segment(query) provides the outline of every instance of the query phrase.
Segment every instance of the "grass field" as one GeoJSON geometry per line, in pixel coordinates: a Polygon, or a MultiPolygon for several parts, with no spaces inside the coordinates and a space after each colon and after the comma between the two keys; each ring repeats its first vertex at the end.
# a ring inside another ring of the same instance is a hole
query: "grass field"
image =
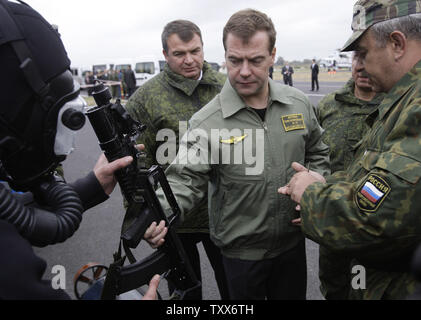
{"type": "MultiPolygon", "coordinates": [[[[329,73],[324,70],[320,70],[318,78],[319,82],[346,82],[351,76],[351,71],[346,70],[340,70],[335,73],[329,73]]],[[[297,69],[299,70],[294,70],[294,74],[292,75],[293,81],[304,82],[311,82],[311,73],[310,69],[297,69]]],[[[273,76],[273,80],[283,80],[283,77],[281,73],[281,68],[275,68],[273,76]]]]}
{"type": "Polygon", "coordinates": [[[83,97],[87,103],[89,107],[95,106],[96,104],[93,97],[91,96],[83,96],[83,97]]]}

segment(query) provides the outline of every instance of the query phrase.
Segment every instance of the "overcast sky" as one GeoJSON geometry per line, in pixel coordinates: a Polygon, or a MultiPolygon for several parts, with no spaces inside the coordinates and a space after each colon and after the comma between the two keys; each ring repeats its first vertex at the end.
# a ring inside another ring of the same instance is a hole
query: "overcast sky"
{"type": "Polygon", "coordinates": [[[204,44],[205,60],[220,63],[224,60],[224,52],[222,44],[222,30],[230,16],[237,11],[246,8],[253,8],[268,14],[274,22],[277,33],[277,57],[281,56],[287,60],[299,60],[325,57],[344,44],[351,33],[352,8],[356,0],[232,0],[31,0],[25,0],[51,23],[59,25],[59,30],[73,66],[89,68],[92,64],[107,62],[123,63],[125,59],[133,59],[137,57],[153,55],[159,58],[163,57],[160,37],[165,24],[176,19],[185,19],[193,21],[201,28],[204,44]]]}

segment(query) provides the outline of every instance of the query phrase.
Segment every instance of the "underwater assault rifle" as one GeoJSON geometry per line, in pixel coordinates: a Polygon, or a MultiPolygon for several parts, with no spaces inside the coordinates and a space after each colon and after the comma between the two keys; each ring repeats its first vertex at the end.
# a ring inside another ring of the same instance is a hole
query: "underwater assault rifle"
{"type": "Polygon", "coordinates": [[[109,90],[99,81],[95,86],[92,94],[97,105],[87,110],[86,114],[98,138],[100,146],[109,162],[129,155],[133,157],[133,162],[125,168],[118,170],[115,174],[123,195],[128,204],[122,228],[121,237],[118,251],[114,255],[114,261],[109,267],[102,290],[101,299],[115,299],[117,295],[133,290],[149,283],[150,279],[156,274],[162,274],[176,289],[170,298],[175,299],[192,299],[191,295],[197,290],[201,290],[201,284],[195,275],[173,225],[180,214],[180,210],[162,168],[158,166],[153,166],[148,169],[138,165],[139,152],[135,146],[135,140],[147,127],[131,118],[118,99],[114,104],[110,103],[111,97],[109,90]],[[155,220],[158,224],[161,220],[165,220],[168,230],[164,244],[149,256],[140,261],[136,260],[130,249],[136,248],[142,239],[146,230],[155,220]],[[158,185],[162,188],[172,211],[170,218],[166,216],[157,197],[155,189],[158,185]],[[124,249],[125,256],[121,257],[121,245],[124,249]],[[131,264],[124,265],[126,256],[131,264]]]}

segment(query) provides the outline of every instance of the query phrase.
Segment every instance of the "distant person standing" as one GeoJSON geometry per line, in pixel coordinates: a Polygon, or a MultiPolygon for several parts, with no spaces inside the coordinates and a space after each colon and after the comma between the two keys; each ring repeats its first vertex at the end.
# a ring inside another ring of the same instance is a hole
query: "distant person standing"
{"type": "Polygon", "coordinates": [[[286,85],[293,86],[292,75],[294,72],[293,68],[287,64],[282,68],[282,72],[285,86],[286,85]]]}
{"type": "Polygon", "coordinates": [[[311,91],[315,91],[314,90],[316,86],[316,91],[319,91],[319,84],[318,80],[319,68],[318,64],[317,64],[315,59],[312,59],[311,72],[311,91]]]}
{"type": "Polygon", "coordinates": [[[272,80],[273,78],[273,73],[274,69],[273,66],[270,66],[269,71],[269,76],[272,80]]]}
{"type": "Polygon", "coordinates": [[[113,80],[120,83],[118,84],[113,86],[113,87],[115,90],[115,98],[121,99],[122,95],[122,89],[121,80],[122,82],[121,70],[115,70],[113,74],[113,80]]]}
{"type": "Polygon", "coordinates": [[[127,98],[127,86],[125,80],[125,71],[124,69],[120,69],[118,75],[118,80],[120,81],[121,85],[121,95],[123,99],[127,98]]]}
{"type": "MultiPolygon", "coordinates": [[[[86,85],[90,85],[93,84],[95,80],[94,76],[92,72],[88,71],[86,74],[85,79],[85,83],[86,85]]],[[[91,96],[93,89],[94,88],[90,86],[89,88],[88,86],[88,95],[91,96]]]]}
{"type": "Polygon", "coordinates": [[[224,61],[221,65],[221,68],[219,70],[220,73],[227,74],[227,71],[226,64],[224,61]]]}
{"type": "MultiPolygon", "coordinates": [[[[114,81],[118,81],[117,70],[111,70],[109,74],[109,80],[114,81]]],[[[113,98],[116,98],[117,96],[117,86],[115,85],[111,85],[111,94],[113,98]]]]}
{"type": "Polygon", "coordinates": [[[136,78],[131,66],[128,66],[128,68],[124,73],[124,79],[126,86],[127,90],[128,98],[135,92],[136,88],[136,78]]]}

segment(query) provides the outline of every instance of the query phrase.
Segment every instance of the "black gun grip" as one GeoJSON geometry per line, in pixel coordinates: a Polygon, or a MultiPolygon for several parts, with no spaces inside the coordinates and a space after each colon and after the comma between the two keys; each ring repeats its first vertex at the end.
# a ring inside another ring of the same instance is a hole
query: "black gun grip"
{"type": "Polygon", "coordinates": [[[150,208],[144,208],[142,211],[124,231],[122,232],[121,239],[123,239],[129,248],[136,248],[142,239],[146,231],[153,222],[155,221],[153,215],[149,209],[150,208]]]}

